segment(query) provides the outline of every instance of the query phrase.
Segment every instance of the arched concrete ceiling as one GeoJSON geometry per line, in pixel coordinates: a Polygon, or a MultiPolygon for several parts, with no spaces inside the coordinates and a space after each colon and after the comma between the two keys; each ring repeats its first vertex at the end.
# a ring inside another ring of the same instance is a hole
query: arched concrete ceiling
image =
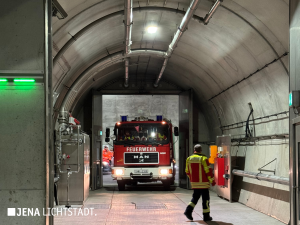
{"type": "MultiPolygon", "coordinates": [[[[213,5],[213,1],[202,0],[188,26],[171,57],[162,77],[185,89],[193,88],[205,114],[210,114],[215,110],[208,100],[219,93],[258,70],[263,69],[244,81],[212,99],[218,112],[222,118],[222,122],[227,124],[245,119],[244,115],[249,113],[248,102],[252,102],[260,116],[287,110],[288,74],[288,56],[280,57],[288,51],[289,42],[288,21],[288,0],[225,0],[213,16],[208,25],[201,24],[197,18],[204,17],[213,5]],[[263,67],[277,58],[281,58],[266,68],[263,67]]],[[[59,107],[68,89],[79,76],[86,72],[85,77],[70,95],[68,102],[69,109],[87,92],[92,88],[96,89],[110,81],[124,76],[124,66],[122,52],[125,48],[124,42],[125,32],[123,21],[124,0],[93,0],[89,1],[77,0],[72,1],[64,0],[58,1],[68,13],[68,17],[63,20],[53,19],[53,27],[54,57],[58,52],[63,53],[54,65],[53,74],[54,89],[60,96],[56,106],[59,107]],[[115,54],[118,55],[103,66],[94,62],[115,54]],[[101,21],[83,33],[80,31],[95,21],[101,21]]],[[[166,51],[183,17],[184,13],[190,4],[190,0],[171,1],[173,0],[161,1],[148,0],[137,1],[133,0],[133,7],[132,50],[139,49],[151,49],[166,51]],[[158,25],[158,30],[156,34],[148,34],[144,28],[151,23],[158,25]],[[170,11],[178,8],[178,13],[170,11]],[[136,10],[139,6],[143,10],[136,10]]],[[[135,76],[154,81],[162,66],[164,59],[153,55],[142,55],[130,57],[129,83],[135,76]]],[[[220,125],[214,117],[211,122],[215,128],[220,125]]]]}

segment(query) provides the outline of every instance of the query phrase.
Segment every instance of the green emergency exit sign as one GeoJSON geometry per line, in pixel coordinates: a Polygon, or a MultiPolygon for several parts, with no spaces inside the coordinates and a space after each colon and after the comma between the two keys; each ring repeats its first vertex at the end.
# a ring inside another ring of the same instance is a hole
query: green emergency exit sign
{"type": "Polygon", "coordinates": [[[291,91],[289,94],[289,107],[296,108],[300,108],[300,91],[296,90],[295,91],[291,91]]]}

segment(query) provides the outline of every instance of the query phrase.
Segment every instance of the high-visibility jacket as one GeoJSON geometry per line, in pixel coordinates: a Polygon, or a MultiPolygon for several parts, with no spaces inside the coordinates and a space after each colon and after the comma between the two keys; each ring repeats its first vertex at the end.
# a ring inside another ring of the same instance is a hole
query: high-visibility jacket
{"type": "Polygon", "coordinates": [[[132,136],[128,136],[124,135],[122,139],[125,140],[134,140],[134,137],[132,136]]]}
{"type": "Polygon", "coordinates": [[[185,171],[190,180],[191,185],[192,189],[206,189],[210,187],[210,183],[213,183],[214,180],[212,172],[208,159],[204,154],[199,153],[195,153],[186,159],[186,169],[185,171]]]}
{"type": "Polygon", "coordinates": [[[104,149],[103,152],[103,159],[111,160],[112,156],[113,158],[113,153],[111,151],[104,149]]]}
{"type": "Polygon", "coordinates": [[[161,140],[166,140],[167,138],[164,134],[160,135],[162,134],[158,133],[158,138],[161,140]]]}

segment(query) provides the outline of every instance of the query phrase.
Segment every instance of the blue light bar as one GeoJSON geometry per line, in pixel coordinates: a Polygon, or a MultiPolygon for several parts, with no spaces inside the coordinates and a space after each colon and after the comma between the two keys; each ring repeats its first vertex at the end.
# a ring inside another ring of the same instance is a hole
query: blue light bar
{"type": "Polygon", "coordinates": [[[125,115],[127,116],[121,116],[121,120],[122,122],[126,122],[127,121],[127,117],[129,116],[125,115]]]}
{"type": "Polygon", "coordinates": [[[158,115],[156,116],[157,120],[158,121],[162,121],[162,117],[164,117],[162,115],[158,115]]]}

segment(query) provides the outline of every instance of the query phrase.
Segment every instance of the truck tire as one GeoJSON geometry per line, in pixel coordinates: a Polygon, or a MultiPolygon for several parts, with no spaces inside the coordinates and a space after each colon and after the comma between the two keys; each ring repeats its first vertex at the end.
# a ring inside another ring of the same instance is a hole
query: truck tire
{"type": "Polygon", "coordinates": [[[166,191],[169,191],[170,189],[170,181],[168,180],[164,181],[162,181],[163,185],[163,189],[166,191]]]}
{"type": "Polygon", "coordinates": [[[119,191],[124,191],[125,189],[125,182],[121,180],[118,180],[117,183],[118,183],[118,187],[119,191]]]}

